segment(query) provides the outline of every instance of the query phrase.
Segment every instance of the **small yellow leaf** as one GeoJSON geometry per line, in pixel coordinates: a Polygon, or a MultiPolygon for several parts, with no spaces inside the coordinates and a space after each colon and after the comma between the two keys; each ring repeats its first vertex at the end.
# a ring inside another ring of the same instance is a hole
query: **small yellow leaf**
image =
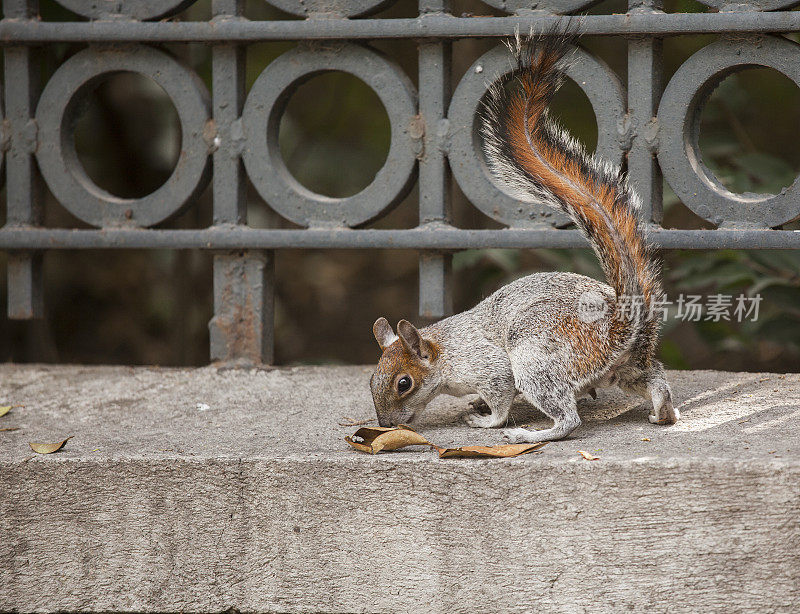
{"type": "Polygon", "coordinates": [[[12,408],[12,406],[8,405],[10,406],[0,406],[0,417],[1,417],[9,412],[12,408]]]}
{"type": "Polygon", "coordinates": [[[424,437],[406,425],[402,425],[395,427],[367,427],[361,428],[351,437],[345,437],[345,441],[358,451],[375,454],[383,450],[389,451],[413,445],[431,445],[424,437]],[[357,437],[362,441],[353,441],[357,437]]]}
{"type": "Polygon", "coordinates": [[[641,441],[647,441],[647,442],[651,441],[651,439],[646,437],[641,439],[643,440],[641,441]]]}
{"type": "Polygon", "coordinates": [[[586,460],[592,461],[599,460],[599,457],[594,456],[588,452],[580,450],[578,450],[578,453],[586,460]]]}
{"type": "Polygon", "coordinates": [[[509,458],[529,453],[544,446],[547,442],[538,442],[530,444],[511,444],[492,446],[466,446],[458,448],[441,448],[434,446],[438,451],[440,458],[509,458]]]}
{"type": "Polygon", "coordinates": [[[70,436],[60,442],[56,443],[29,443],[30,448],[35,452],[39,454],[48,454],[53,453],[61,449],[69,439],[70,439],[74,436],[70,436]]]}

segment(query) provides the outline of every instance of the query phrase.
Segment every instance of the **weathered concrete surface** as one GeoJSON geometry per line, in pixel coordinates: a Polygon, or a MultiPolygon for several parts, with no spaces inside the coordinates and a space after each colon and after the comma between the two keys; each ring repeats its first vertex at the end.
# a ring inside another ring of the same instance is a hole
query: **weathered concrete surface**
{"type": "MultiPolygon", "coordinates": [[[[580,402],[585,423],[569,440],[548,445],[542,454],[507,460],[442,460],[423,447],[371,457],[351,451],[341,438],[357,428],[338,426],[340,420],[372,418],[367,367],[297,368],[253,372],[140,368],[29,367],[0,365],[0,404],[24,404],[0,419],[0,428],[19,427],[18,431],[0,433],[0,611],[126,611],[393,612],[798,612],[800,606],[800,375],[673,372],[669,376],[684,419],[672,428],[648,424],[646,404],[611,390],[580,402]],[[33,458],[27,441],[55,441],[74,434],[62,452],[33,458]],[[578,448],[602,458],[589,463],[578,456],[578,448]]],[[[501,432],[472,430],[456,421],[465,399],[444,399],[417,426],[438,444],[498,443],[501,432]]],[[[542,416],[522,406],[513,413],[515,422],[547,426],[542,416]]]]}

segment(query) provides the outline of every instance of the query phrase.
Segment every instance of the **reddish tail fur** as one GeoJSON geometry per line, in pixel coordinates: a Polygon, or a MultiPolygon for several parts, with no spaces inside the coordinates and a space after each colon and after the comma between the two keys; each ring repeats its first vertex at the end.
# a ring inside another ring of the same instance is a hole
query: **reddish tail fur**
{"type": "Polygon", "coordinates": [[[651,313],[652,302],[661,295],[658,267],[654,263],[637,215],[639,201],[617,168],[587,154],[585,149],[553,122],[548,113],[548,106],[561,83],[565,57],[571,50],[577,35],[553,33],[518,41],[510,46],[517,62],[517,71],[501,80],[490,90],[483,126],[487,160],[496,178],[514,195],[522,201],[542,203],[566,212],[590,242],[617,297],[615,331],[621,344],[628,347],[633,343],[650,347],[656,341],[658,324],[651,313]],[[641,301],[640,314],[632,313],[630,301],[641,301]]]}

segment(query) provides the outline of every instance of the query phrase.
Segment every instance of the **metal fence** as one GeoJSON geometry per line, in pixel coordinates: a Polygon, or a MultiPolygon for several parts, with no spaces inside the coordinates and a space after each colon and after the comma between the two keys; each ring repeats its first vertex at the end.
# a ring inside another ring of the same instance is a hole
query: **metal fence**
{"type": "MultiPolygon", "coordinates": [[[[195,0],[57,0],[88,21],[49,23],[40,21],[34,0],[4,0],[0,36],[4,49],[5,74],[2,140],[7,192],[7,223],[0,231],[0,249],[8,251],[8,317],[21,320],[42,315],[42,252],[63,249],[201,249],[214,251],[214,316],[211,322],[211,360],[270,363],[272,359],[274,250],[304,248],[419,249],[420,315],[436,317],[450,313],[451,253],[459,249],[497,247],[585,247],[576,230],[562,229],[564,217],[549,210],[524,207],[494,186],[482,158],[475,126],[480,102],[490,81],[511,68],[501,44],[478,59],[450,92],[451,41],[467,37],[502,38],[519,31],[541,31],[594,3],[590,0],[484,0],[508,17],[455,17],[447,0],[419,0],[418,18],[365,18],[393,0],[270,0],[271,4],[302,19],[250,22],[243,13],[244,0],[214,0],[209,22],[167,21],[195,0]],[[365,190],[348,198],[329,198],[311,192],[291,177],[281,157],[277,139],[281,115],[292,92],[306,79],[325,70],[352,73],[376,90],[391,122],[391,144],[385,164],[365,190]],[[160,85],[176,107],[183,135],[177,167],[164,185],[144,198],[126,199],[114,196],[93,183],[79,162],[72,137],[78,98],[101,79],[116,71],[140,72],[160,85]],[[501,230],[461,230],[450,223],[450,171],[467,197],[482,212],[507,227],[501,230]],[[210,94],[195,73],[158,48],[158,44],[195,42],[212,45],[212,86],[210,94]],[[213,185],[213,226],[194,230],[158,230],[157,225],[189,206],[210,181],[213,185]],[[267,66],[248,93],[244,89],[245,45],[276,40],[303,41],[267,66]],[[244,192],[246,176],[273,211],[303,227],[297,230],[248,228],[244,192]],[[379,230],[363,227],[385,214],[406,195],[416,180],[419,185],[419,224],[415,229],[379,230]],[[419,55],[419,92],[392,59],[369,47],[370,40],[415,39],[419,55]],[[39,93],[35,47],[59,42],[86,43],[86,47],[60,66],[39,93]],[[59,203],[94,229],[43,228],[37,169],[59,203]]],[[[772,66],[800,86],[800,46],[779,34],[800,30],[800,12],[785,11],[798,0],[764,0],[732,5],[720,0],[704,0],[716,13],[664,14],[658,0],[631,0],[628,14],[584,16],[581,29],[588,35],[625,36],[628,46],[628,88],[604,63],[584,50],[568,74],[588,95],[598,122],[598,152],[617,164],[626,159],[630,177],[642,197],[655,244],[667,248],[800,248],[800,233],[780,228],[800,215],[799,183],[775,195],[733,194],[704,165],[697,146],[700,107],[716,85],[729,74],[749,66],[772,66]],[[662,82],[662,39],[667,36],[717,32],[721,38],[689,57],[664,88],[662,82]],[[715,230],[661,230],[662,175],[687,207],[719,228],[715,230]]]]}

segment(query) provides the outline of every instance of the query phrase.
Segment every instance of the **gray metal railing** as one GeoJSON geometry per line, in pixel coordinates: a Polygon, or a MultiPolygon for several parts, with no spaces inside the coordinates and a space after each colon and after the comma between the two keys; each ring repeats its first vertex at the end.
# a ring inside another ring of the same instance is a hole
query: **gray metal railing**
{"type": "MultiPolygon", "coordinates": [[[[0,30],[5,66],[2,148],[6,167],[7,223],[0,231],[0,249],[8,251],[8,317],[22,320],[42,314],[42,254],[45,250],[137,248],[206,249],[214,252],[214,316],[211,322],[211,360],[269,363],[272,359],[274,249],[320,248],[415,249],[420,253],[420,315],[437,318],[451,312],[451,252],[458,249],[496,247],[585,247],[577,231],[561,229],[566,219],[550,210],[524,207],[499,190],[488,175],[476,135],[476,114],[489,82],[511,67],[501,45],[478,58],[450,93],[451,41],[469,37],[499,38],[530,30],[541,31],[594,3],[590,0],[484,0],[509,17],[454,17],[447,0],[419,0],[419,18],[361,18],[391,4],[393,0],[270,0],[271,4],[303,19],[250,22],[243,13],[244,0],[214,0],[210,22],[160,21],[187,8],[195,0],[57,0],[89,21],[54,23],[40,22],[35,0],[4,0],[0,30]],[[278,147],[278,125],[290,94],[310,75],[331,70],[354,74],[374,89],[385,107],[391,123],[391,144],[385,165],[364,191],[347,198],[325,198],[301,186],[286,169],[278,147]],[[176,108],[182,129],[181,157],[168,181],[153,193],[135,200],[115,197],[92,183],[77,157],[72,134],[79,95],[116,70],[141,73],[161,86],[176,108]],[[473,205],[507,227],[502,230],[459,230],[450,223],[450,172],[473,205]],[[157,44],[201,42],[212,45],[212,86],[210,94],[194,72],[158,48],[157,44]],[[192,204],[210,180],[213,185],[213,225],[202,230],[170,230],[152,228],[192,204]],[[304,41],[268,65],[248,93],[244,88],[245,45],[276,40],[304,41]],[[415,39],[419,54],[419,92],[397,64],[364,43],[385,38],[415,39]],[[362,227],[385,214],[405,196],[417,180],[419,187],[419,227],[406,230],[376,230],[362,227]],[[273,211],[303,228],[297,230],[248,228],[244,189],[246,176],[273,211]],[[82,42],[87,46],[58,67],[39,94],[35,47],[58,42],[82,42]],[[95,229],[43,228],[37,168],[59,204],[95,229]]],[[[628,15],[585,15],[580,26],[587,35],[624,36],[628,41],[628,88],[605,63],[583,50],[568,74],[588,95],[598,122],[598,152],[618,164],[626,157],[630,178],[642,197],[654,243],[665,248],[800,248],[800,233],[780,228],[800,216],[798,181],[779,194],[736,194],[727,190],[704,164],[698,150],[699,109],[714,87],[729,74],[752,65],[775,68],[800,86],[800,46],[778,34],[800,30],[800,12],[782,11],[798,3],[773,0],[734,5],[705,0],[718,13],[664,14],[658,0],[631,0],[628,15]],[[717,32],[721,37],[689,58],[665,86],[662,82],[662,38],[669,35],[717,32]],[[661,230],[662,174],[684,204],[718,230],[661,230]]]]}

